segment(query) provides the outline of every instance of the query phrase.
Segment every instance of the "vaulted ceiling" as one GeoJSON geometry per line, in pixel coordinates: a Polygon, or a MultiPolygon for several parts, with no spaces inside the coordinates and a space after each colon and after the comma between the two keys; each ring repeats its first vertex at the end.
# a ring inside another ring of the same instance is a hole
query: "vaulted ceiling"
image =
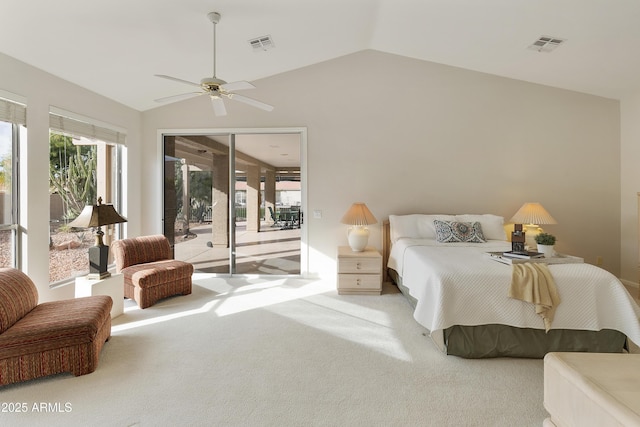
{"type": "MultiPolygon", "coordinates": [[[[618,99],[640,88],[640,2],[636,0],[280,0],[104,0],[98,1],[76,0],[5,0],[0,3],[0,52],[141,111],[156,107],[153,99],[190,91],[188,86],[158,78],[153,74],[164,74],[195,82],[212,74],[212,25],[206,14],[215,10],[223,16],[217,27],[217,76],[227,81],[246,80],[252,81],[365,49],[372,49],[532,82],[618,99]],[[541,52],[529,48],[542,35],[566,40],[552,52],[541,52]],[[248,40],[269,35],[275,46],[269,50],[254,50],[248,40]]],[[[383,82],[390,91],[398,82],[383,82]]]]}

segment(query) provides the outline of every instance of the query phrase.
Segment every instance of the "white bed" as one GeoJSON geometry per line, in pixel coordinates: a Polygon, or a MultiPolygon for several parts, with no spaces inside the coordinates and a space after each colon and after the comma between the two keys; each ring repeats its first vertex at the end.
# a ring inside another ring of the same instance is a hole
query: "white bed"
{"type": "MultiPolygon", "coordinates": [[[[449,353],[446,331],[455,326],[474,327],[489,325],[503,325],[520,330],[542,332],[543,337],[569,331],[616,331],[640,345],[640,309],[619,280],[607,271],[586,263],[548,265],[561,298],[549,334],[544,334],[543,319],[536,314],[532,304],[507,297],[513,267],[489,259],[486,252],[510,250],[510,243],[506,241],[502,218],[492,215],[412,215],[392,216],[390,220],[388,261],[387,265],[401,289],[415,305],[414,318],[429,331],[432,339],[442,351],[449,353]],[[434,219],[452,221],[480,222],[486,238],[484,243],[440,243],[436,239],[433,223],[434,219]]],[[[492,350],[489,357],[512,355],[492,350]]],[[[611,336],[591,337],[588,340],[612,340],[611,336]]],[[[572,350],[551,344],[550,350],[572,350]]],[[[541,357],[530,355],[516,352],[519,357],[541,357]]],[[[604,349],[596,344],[595,351],[616,351],[604,349]]],[[[591,350],[590,344],[577,349],[591,350]]],[[[485,357],[471,355],[467,357],[485,357]]]]}

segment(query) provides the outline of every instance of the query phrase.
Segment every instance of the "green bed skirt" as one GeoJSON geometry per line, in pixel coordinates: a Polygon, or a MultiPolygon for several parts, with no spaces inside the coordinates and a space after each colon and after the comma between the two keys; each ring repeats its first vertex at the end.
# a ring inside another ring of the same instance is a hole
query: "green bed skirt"
{"type": "Polygon", "coordinates": [[[625,350],[626,342],[626,336],[619,331],[611,330],[596,331],[552,329],[547,334],[544,330],[528,328],[520,328],[504,325],[495,324],[476,326],[453,326],[444,330],[444,338],[447,354],[468,358],[518,357],[525,358],[543,358],[549,352],[581,352],[620,353],[625,350]]]}
{"type": "MultiPolygon", "coordinates": [[[[467,358],[489,358],[502,357],[543,358],[547,352],[582,352],[621,353],[627,349],[627,338],[623,333],[613,330],[606,330],[596,331],[553,329],[547,333],[542,329],[522,328],[497,324],[470,326],[455,325],[443,331],[446,354],[467,358]]],[[[414,308],[417,301],[410,294],[395,271],[389,270],[390,276],[403,294],[414,308]]]]}

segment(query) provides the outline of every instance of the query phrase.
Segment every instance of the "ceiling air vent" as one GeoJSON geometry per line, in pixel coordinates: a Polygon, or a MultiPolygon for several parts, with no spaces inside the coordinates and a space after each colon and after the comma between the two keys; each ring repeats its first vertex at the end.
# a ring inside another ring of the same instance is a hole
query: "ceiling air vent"
{"type": "Polygon", "coordinates": [[[275,47],[272,39],[270,35],[259,37],[248,41],[249,42],[254,52],[265,51],[275,47]]]}
{"type": "Polygon", "coordinates": [[[562,39],[555,37],[545,36],[541,36],[532,44],[527,49],[535,50],[541,52],[550,52],[566,41],[566,39],[562,39]]]}

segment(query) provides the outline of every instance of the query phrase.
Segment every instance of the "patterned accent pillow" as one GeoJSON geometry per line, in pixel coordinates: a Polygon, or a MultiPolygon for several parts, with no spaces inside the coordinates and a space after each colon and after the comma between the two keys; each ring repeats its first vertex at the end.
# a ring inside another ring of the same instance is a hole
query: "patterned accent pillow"
{"type": "Polygon", "coordinates": [[[478,222],[466,222],[446,221],[434,220],[434,224],[436,232],[436,240],[441,243],[458,242],[482,243],[487,242],[482,231],[481,224],[478,222]]]}

